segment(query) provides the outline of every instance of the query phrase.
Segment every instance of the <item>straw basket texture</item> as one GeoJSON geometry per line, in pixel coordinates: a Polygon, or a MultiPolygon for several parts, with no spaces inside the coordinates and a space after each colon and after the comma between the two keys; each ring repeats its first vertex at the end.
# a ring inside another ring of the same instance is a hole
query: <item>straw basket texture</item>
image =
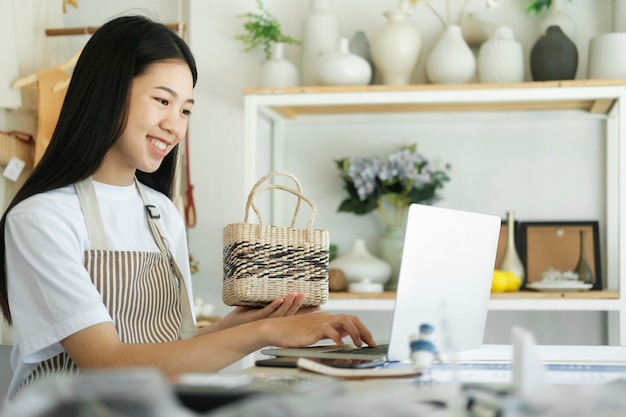
{"type": "Polygon", "coordinates": [[[253,306],[263,306],[278,298],[282,298],[292,291],[306,294],[303,306],[315,306],[325,303],[328,298],[329,239],[327,230],[313,229],[312,225],[316,210],[314,203],[303,194],[299,181],[289,172],[275,171],[261,178],[252,189],[247,201],[243,223],[228,224],[223,230],[223,300],[226,305],[253,306]],[[297,203],[290,227],[264,225],[262,217],[254,202],[255,195],[267,190],[282,190],[297,196],[297,203]],[[306,229],[294,227],[303,201],[310,205],[311,210],[306,229]],[[269,179],[280,175],[287,176],[295,182],[295,189],[279,184],[262,185],[269,179]],[[248,223],[248,217],[251,206],[258,218],[259,224],[248,223]]]}

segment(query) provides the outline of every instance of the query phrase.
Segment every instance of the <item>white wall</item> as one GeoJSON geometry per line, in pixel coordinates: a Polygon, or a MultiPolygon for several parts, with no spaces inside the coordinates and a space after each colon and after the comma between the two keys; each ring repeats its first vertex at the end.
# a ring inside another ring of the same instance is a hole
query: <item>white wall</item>
{"type": "MultiPolygon", "coordinates": [[[[256,0],[145,0],[141,1],[111,0],[80,0],[78,9],[69,8],[65,18],[67,26],[99,25],[111,17],[133,8],[142,8],[166,22],[179,20],[181,13],[189,25],[189,41],[198,63],[199,79],[195,92],[196,103],[190,127],[191,173],[198,219],[197,226],[189,231],[190,251],[200,263],[200,272],[193,277],[196,295],[216,305],[218,315],[229,311],[221,302],[221,272],[222,229],[227,223],[241,221],[243,217],[243,89],[257,84],[261,59],[261,53],[246,53],[234,36],[241,32],[242,21],[236,18],[238,14],[256,10],[256,0]]],[[[568,219],[598,217],[602,211],[602,197],[597,190],[586,196],[583,203],[568,183],[575,160],[588,154],[590,175],[577,175],[592,191],[600,179],[597,175],[602,160],[600,150],[594,144],[600,127],[593,123],[581,124],[569,121],[559,126],[545,120],[528,120],[515,128],[516,136],[503,137],[497,124],[484,124],[478,120],[466,125],[448,129],[426,123],[416,133],[409,124],[399,123],[390,133],[390,141],[405,142],[417,139],[421,150],[453,163],[453,180],[445,189],[445,200],[440,204],[482,210],[503,215],[506,209],[515,208],[519,218],[532,219],[568,219]],[[493,179],[490,172],[476,167],[491,167],[498,172],[499,182],[484,186],[493,179]],[[542,155],[537,167],[529,166],[526,155],[542,155]],[[544,175],[554,165],[560,167],[547,182],[544,175]]],[[[320,139],[315,126],[293,127],[293,132],[306,140],[289,144],[288,153],[294,157],[289,166],[300,178],[318,203],[318,216],[320,223],[334,229],[344,222],[365,232],[372,242],[379,230],[374,219],[345,215],[337,217],[335,210],[341,196],[340,186],[336,180],[332,158],[357,154],[362,140],[373,146],[371,151],[380,151],[384,148],[375,143],[372,132],[382,127],[370,124],[359,131],[337,124],[320,139]],[[297,156],[303,152],[308,156],[306,165],[297,156]]],[[[608,30],[611,24],[611,1],[574,0],[565,4],[578,24],[578,44],[580,59],[578,77],[585,78],[588,39],[593,35],[608,30]]],[[[351,36],[356,30],[364,30],[369,38],[384,21],[382,12],[395,6],[395,0],[343,0],[333,2],[343,36],[351,36]]],[[[527,56],[536,37],[539,18],[524,14],[525,0],[500,0],[501,9],[483,13],[484,17],[512,27],[527,56]]],[[[281,22],[286,33],[299,37],[301,23],[307,12],[308,0],[264,0],[265,5],[281,22]]],[[[489,317],[488,341],[507,342],[509,321],[519,319],[531,322],[541,331],[556,323],[532,315],[496,313],[489,317]]],[[[413,19],[423,36],[425,56],[441,28],[428,9],[420,7],[413,19]]],[[[572,321],[573,325],[594,329],[602,328],[604,317],[599,314],[587,314],[572,321]]],[[[287,46],[286,57],[297,64],[299,56],[298,47],[287,46]]],[[[602,343],[606,336],[601,331],[592,331],[589,343],[602,343]]],[[[353,236],[333,229],[344,247],[353,236]]],[[[86,37],[81,36],[70,39],[73,51],[86,41],[86,37]]],[[[414,76],[414,82],[424,82],[423,63],[414,76]]],[[[478,9],[483,4],[482,0],[473,0],[472,7],[478,9]]],[[[566,343],[570,334],[560,334],[566,343]]],[[[443,6],[444,0],[434,2],[443,6]]]]}

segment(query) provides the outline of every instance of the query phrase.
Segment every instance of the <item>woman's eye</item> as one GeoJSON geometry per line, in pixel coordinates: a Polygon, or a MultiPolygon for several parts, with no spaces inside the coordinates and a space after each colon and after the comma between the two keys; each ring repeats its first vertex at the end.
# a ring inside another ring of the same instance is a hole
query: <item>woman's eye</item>
{"type": "Polygon", "coordinates": [[[157,101],[162,104],[164,105],[168,105],[169,103],[169,101],[165,99],[160,98],[156,98],[156,102],[157,101]]]}
{"type": "Polygon", "coordinates": [[[181,111],[185,116],[189,116],[193,113],[192,112],[191,110],[184,109],[181,111]]]}

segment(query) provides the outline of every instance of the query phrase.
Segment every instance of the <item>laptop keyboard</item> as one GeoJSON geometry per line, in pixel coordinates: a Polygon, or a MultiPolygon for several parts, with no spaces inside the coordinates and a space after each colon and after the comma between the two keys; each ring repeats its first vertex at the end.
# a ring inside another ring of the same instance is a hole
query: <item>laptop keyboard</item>
{"type": "Polygon", "coordinates": [[[357,353],[358,354],[363,354],[375,356],[384,356],[387,354],[389,346],[388,344],[380,344],[375,347],[371,347],[367,346],[363,347],[357,347],[349,349],[344,349],[330,350],[326,352],[330,352],[340,354],[344,354],[348,355],[357,353]]]}

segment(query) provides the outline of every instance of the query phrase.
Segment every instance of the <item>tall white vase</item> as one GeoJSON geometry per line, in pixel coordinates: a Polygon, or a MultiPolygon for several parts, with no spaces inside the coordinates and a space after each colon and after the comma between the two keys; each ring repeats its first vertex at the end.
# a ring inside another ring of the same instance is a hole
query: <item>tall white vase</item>
{"type": "Polygon", "coordinates": [[[283,54],[283,43],[274,43],[272,49],[272,55],[270,59],[265,61],[261,69],[260,84],[261,87],[291,87],[299,85],[299,76],[296,67],[290,62],[284,59],[283,54]]]}
{"type": "Polygon", "coordinates": [[[575,22],[571,16],[567,13],[564,0],[552,0],[552,3],[547,13],[540,23],[540,31],[539,35],[545,34],[549,26],[559,26],[566,36],[576,44],[577,38],[577,27],[575,22]]]}
{"type": "Polygon", "coordinates": [[[407,6],[401,6],[396,10],[383,12],[387,19],[383,25],[374,35],[371,42],[371,53],[377,72],[381,79],[382,84],[389,85],[405,85],[409,84],[418,62],[422,48],[422,38],[415,26],[408,20],[411,13],[407,6]]]}
{"type": "Polygon", "coordinates": [[[449,25],[439,38],[431,51],[426,63],[426,74],[430,82],[434,84],[463,84],[471,82],[475,76],[476,68],[476,60],[472,51],[462,36],[461,28],[457,25],[449,25]]]}
{"type": "Polygon", "coordinates": [[[331,0],[311,0],[309,13],[303,23],[301,42],[301,57],[300,80],[302,85],[314,85],[314,79],[320,59],[326,54],[335,51],[340,38],[338,20],[332,12],[331,4],[331,0]]]}
{"type": "Polygon", "coordinates": [[[515,83],[522,82],[524,78],[524,69],[523,48],[514,38],[513,32],[511,28],[502,26],[495,29],[489,39],[481,45],[478,53],[477,64],[477,68],[478,78],[481,83],[515,83]]]}

